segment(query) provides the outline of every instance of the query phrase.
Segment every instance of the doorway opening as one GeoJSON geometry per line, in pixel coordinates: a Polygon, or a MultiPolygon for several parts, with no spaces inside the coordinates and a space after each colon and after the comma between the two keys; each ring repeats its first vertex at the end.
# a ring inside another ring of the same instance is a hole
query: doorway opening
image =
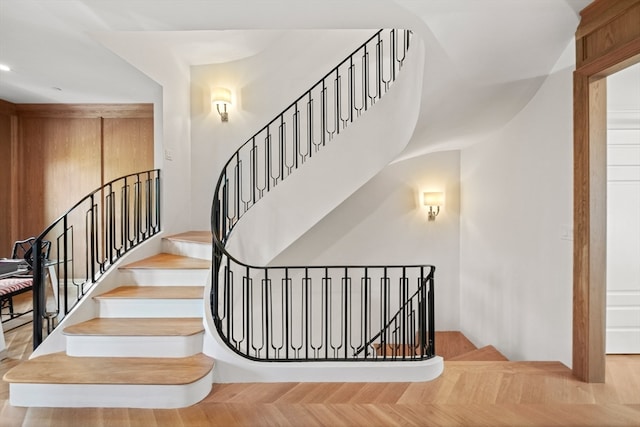
{"type": "Polygon", "coordinates": [[[640,189],[640,64],[636,64],[607,77],[607,209],[606,320],[606,354],[640,354],[640,261],[640,189]]]}

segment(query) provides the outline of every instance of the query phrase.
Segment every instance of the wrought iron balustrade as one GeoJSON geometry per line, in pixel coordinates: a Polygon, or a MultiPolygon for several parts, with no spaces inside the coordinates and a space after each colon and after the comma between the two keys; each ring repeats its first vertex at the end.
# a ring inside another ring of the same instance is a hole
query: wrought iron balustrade
{"type": "Polygon", "coordinates": [[[403,65],[410,45],[410,30],[380,30],[320,80],[238,148],[223,168],[214,196],[214,203],[219,205],[219,223],[214,225],[223,243],[239,219],[268,192],[280,183],[310,159],[361,115],[378,102],[389,89],[403,65]]]}
{"type": "Polygon", "coordinates": [[[213,256],[211,306],[214,324],[219,334],[229,347],[246,358],[265,361],[302,361],[423,360],[434,356],[434,267],[428,265],[414,266],[326,266],[270,267],[248,265],[235,258],[225,248],[231,233],[242,217],[272,189],[306,163],[350,124],[375,105],[390,88],[400,71],[409,51],[411,31],[391,29],[379,31],[241,146],[224,166],[215,188],[212,208],[213,256]]]}
{"type": "Polygon", "coordinates": [[[433,314],[434,268],[430,266],[345,266],[253,268],[233,261],[228,256],[224,267],[216,323],[231,348],[248,358],[255,360],[301,361],[317,360],[334,361],[378,361],[427,359],[434,356],[433,327],[433,314]]]}
{"type": "Polygon", "coordinates": [[[42,342],[45,335],[50,333],[64,316],[69,313],[84,296],[90,287],[123,255],[141,243],[160,232],[160,170],[156,169],[124,176],[109,182],[86,196],[43,231],[36,239],[33,245],[34,262],[33,275],[33,343],[34,349],[42,342]],[[41,249],[43,242],[51,242],[49,258],[44,260],[41,249]]]}

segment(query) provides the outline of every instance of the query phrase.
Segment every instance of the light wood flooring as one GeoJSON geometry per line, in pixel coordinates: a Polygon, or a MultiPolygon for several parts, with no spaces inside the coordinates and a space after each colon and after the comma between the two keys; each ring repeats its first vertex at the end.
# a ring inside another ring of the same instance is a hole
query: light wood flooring
{"type": "MultiPolygon", "coordinates": [[[[167,410],[88,408],[22,408],[9,406],[8,383],[0,383],[0,426],[142,426],[392,426],[640,426],[640,355],[628,356],[607,356],[607,378],[605,384],[587,384],[575,380],[567,367],[557,362],[446,361],[444,374],[435,381],[424,383],[309,383],[215,384],[211,393],[201,402],[188,408],[167,410]]],[[[5,333],[9,357],[0,363],[0,376],[31,354],[30,330],[28,325],[5,333]]]]}

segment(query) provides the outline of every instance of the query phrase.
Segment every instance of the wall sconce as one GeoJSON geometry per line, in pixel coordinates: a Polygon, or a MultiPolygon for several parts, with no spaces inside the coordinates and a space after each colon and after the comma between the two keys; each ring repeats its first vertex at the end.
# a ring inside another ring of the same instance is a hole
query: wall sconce
{"type": "Polygon", "coordinates": [[[228,118],[227,105],[231,105],[231,90],[224,88],[213,88],[211,95],[211,102],[215,105],[218,112],[221,118],[221,122],[228,122],[228,118]]]}
{"type": "Polygon", "coordinates": [[[440,211],[440,207],[444,205],[444,192],[423,192],[423,204],[428,207],[429,207],[428,218],[429,221],[434,221],[436,217],[440,211]]]}

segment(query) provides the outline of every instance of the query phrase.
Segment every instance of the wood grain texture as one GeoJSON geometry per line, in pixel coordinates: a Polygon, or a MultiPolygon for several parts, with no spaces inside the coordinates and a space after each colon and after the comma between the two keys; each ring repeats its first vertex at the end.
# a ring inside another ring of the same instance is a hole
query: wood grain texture
{"type": "MultiPolygon", "coordinates": [[[[608,22],[601,21],[601,24],[594,27],[592,31],[583,35],[585,46],[583,54],[585,63],[602,56],[613,48],[619,47],[633,41],[640,32],[640,1],[627,2],[629,7],[622,9],[624,1],[617,0],[614,5],[618,13],[608,22]]],[[[582,63],[579,65],[583,66],[586,64],[582,63]]]]}
{"type": "Polygon", "coordinates": [[[508,361],[508,359],[492,345],[487,346],[474,350],[470,351],[448,359],[450,361],[508,361]]]}
{"type": "Polygon", "coordinates": [[[12,118],[14,115],[14,105],[4,101],[0,100],[0,180],[4,185],[4,190],[0,192],[0,257],[10,257],[11,253],[11,246],[14,240],[12,237],[11,227],[12,219],[14,212],[11,206],[13,188],[12,175],[12,118]]]}
{"type": "Polygon", "coordinates": [[[605,378],[605,366],[606,258],[606,76],[640,60],[640,0],[597,0],[581,12],[582,20],[576,32],[576,70],[574,74],[574,218],[573,283],[573,372],[576,377],[586,382],[603,382],[605,378]]]}
{"type": "Polygon", "coordinates": [[[478,348],[463,334],[458,331],[436,331],[435,336],[435,345],[436,353],[445,360],[447,360],[474,350],[478,348]]]}
{"type": "Polygon", "coordinates": [[[10,116],[11,115],[15,115],[16,113],[16,104],[0,99],[0,115],[10,116]]]}
{"type": "Polygon", "coordinates": [[[188,257],[166,253],[161,253],[145,259],[128,264],[119,268],[124,269],[209,269],[211,266],[211,261],[202,259],[188,257]]]}
{"type": "Polygon", "coordinates": [[[62,353],[53,353],[25,361],[4,374],[3,380],[10,383],[65,384],[126,384],[149,385],[182,385],[192,383],[204,377],[213,367],[213,360],[201,353],[193,356],[177,358],[114,357],[72,357],[62,353]]]}
{"type": "Polygon", "coordinates": [[[22,117],[71,118],[153,118],[153,104],[143,104],[16,104],[16,112],[22,117]]]}
{"type": "Polygon", "coordinates": [[[134,299],[138,298],[143,299],[202,299],[204,294],[204,286],[121,286],[97,296],[93,297],[96,299],[118,298],[129,299],[134,299]]]}
{"type": "Polygon", "coordinates": [[[582,38],[596,30],[614,21],[618,17],[622,15],[629,9],[640,3],[640,0],[594,0],[580,12],[581,20],[580,25],[576,32],[576,38],[582,38]]]}
{"type": "Polygon", "coordinates": [[[154,161],[153,117],[148,118],[104,118],[103,123],[103,145],[104,183],[126,175],[153,169],[154,161]]]}
{"type": "Polygon", "coordinates": [[[19,235],[26,237],[39,235],[45,227],[76,203],[81,198],[100,186],[100,119],[32,118],[20,118],[19,172],[17,187],[20,195],[17,211],[19,215],[19,235]]]}
{"type": "MultiPolygon", "coordinates": [[[[9,201],[0,196],[0,205],[4,216],[0,222],[0,256],[6,246],[16,240],[40,234],[43,229],[87,194],[100,187],[105,176],[112,180],[118,173],[125,174],[153,168],[153,104],[14,104],[1,102],[0,110],[0,179],[10,184],[9,201]],[[6,120],[7,114],[11,115],[10,131],[12,151],[6,156],[6,120]],[[106,146],[102,149],[103,135],[106,135],[106,146]],[[8,226],[10,231],[10,237],[5,234],[8,226]],[[3,175],[10,171],[10,179],[3,175]]],[[[77,254],[76,263],[83,266],[84,260],[77,254]]],[[[83,230],[77,229],[75,235],[84,236],[83,230]]]]}
{"type": "MultiPolygon", "coordinates": [[[[0,381],[0,419],[3,426],[145,426],[296,426],[525,426],[637,426],[640,419],[640,356],[617,356],[607,356],[606,384],[586,384],[573,377],[570,369],[558,362],[445,362],[444,374],[435,381],[424,383],[314,383],[214,384],[212,391],[202,402],[187,408],[169,410],[113,408],[21,408],[8,404],[8,384],[0,381]]],[[[30,331],[28,326],[6,333],[9,357],[0,363],[0,375],[30,356],[30,331]]]]}
{"type": "Polygon", "coordinates": [[[204,327],[202,318],[95,318],[77,324],[64,328],[64,335],[106,336],[189,336],[204,332],[204,327]]]}

